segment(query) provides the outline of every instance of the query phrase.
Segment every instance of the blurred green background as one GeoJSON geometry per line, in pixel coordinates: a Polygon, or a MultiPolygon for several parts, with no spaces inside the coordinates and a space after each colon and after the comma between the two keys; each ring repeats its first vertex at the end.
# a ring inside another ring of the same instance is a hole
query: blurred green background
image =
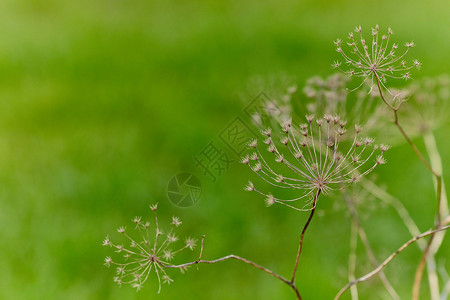
{"type": "MultiPolygon", "coordinates": [[[[0,127],[0,299],[293,299],[293,293],[287,286],[261,272],[235,261],[192,268],[185,276],[171,271],[174,282],[157,295],[157,283],[154,275],[139,293],[127,286],[120,288],[111,281],[115,270],[103,267],[103,258],[114,253],[100,244],[106,234],[117,241],[116,227],[130,224],[135,215],[150,216],[148,205],[159,201],[161,220],[168,220],[174,213],[184,221],[180,234],[199,237],[206,233],[204,258],[211,259],[232,253],[245,256],[288,276],[297,251],[298,234],[307,216],[278,206],[266,208],[261,198],[242,189],[250,175],[243,166],[235,163],[214,182],[204,176],[192,159],[212,140],[220,144],[217,136],[257,93],[253,78],[282,78],[278,84],[281,89],[294,82],[301,87],[309,76],[331,74],[330,63],[337,58],[332,41],[338,37],[345,37],[357,24],[367,28],[378,23],[383,28],[392,25],[399,43],[413,39],[417,44],[413,56],[421,59],[424,68],[414,74],[415,78],[448,72],[450,68],[450,2],[446,0],[414,1],[201,1],[87,0],[71,1],[43,0],[1,0],[0,5],[0,127]],[[167,200],[166,187],[171,177],[181,171],[193,172],[202,180],[203,192],[199,204],[187,209],[176,208],[167,200]]],[[[297,281],[304,299],[331,299],[347,281],[346,276],[350,221],[346,212],[324,197],[319,204],[320,211],[307,233],[300,271],[297,281]]],[[[402,200],[422,231],[432,227],[435,208],[431,178],[407,146],[399,146],[388,154],[389,163],[378,171],[379,182],[402,200]]],[[[379,261],[409,238],[409,234],[394,212],[388,207],[379,207],[363,220],[379,261]]],[[[421,254],[413,245],[385,270],[387,275],[405,298],[410,298],[413,274],[421,254]]],[[[388,299],[378,279],[360,285],[361,299],[388,299]]],[[[450,166],[449,127],[436,132],[445,167],[450,166]]],[[[449,267],[450,244],[445,239],[438,263],[449,267]]],[[[176,258],[181,262],[197,258],[195,252],[176,258]]],[[[361,261],[361,270],[368,270],[368,261],[361,261]]],[[[427,298],[427,290],[424,284],[423,299],[427,298]]]]}

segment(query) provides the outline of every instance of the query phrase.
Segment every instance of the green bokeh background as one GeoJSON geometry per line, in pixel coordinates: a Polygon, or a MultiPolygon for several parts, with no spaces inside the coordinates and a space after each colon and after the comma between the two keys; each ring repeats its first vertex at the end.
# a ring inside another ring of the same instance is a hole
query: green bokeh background
{"type": "MultiPolygon", "coordinates": [[[[103,258],[113,252],[100,245],[106,233],[116,240],[115,228],[128,224],[135,215],[150,216],[148,205],[159,201],[161,220],[168,220],[174,213],[184,221],[179,234],[199,237],[206,233],[204,257],[210,259],[233,253],[242,255],[288,276],[296,253],[298,233],[307,216],[276,206],[266,209],[261,198],[243,191],[242,187],[250,176],[246,169],[235,163],[215,183],[202,175],[192,158],[222,131],[262,87],[251,84],[254,78],[279,78],[279,88],[295,83],[301,87],[309,76],[331,74],[330,63],[337,58],[332,42],[336,37],[343,37],[357,25],[393,27],[398,42],[414,39],[417,45],[413,54],[424,62],[421,72],[415,72],[416,79],[450,71],[450,2],[446,0],[414,1],[201,1],[87,0],[71,1],[43,0],[1,0],[0,5],[0,287],[0,299],[293,299],[290,288],[263,273],[235,261],[192,268],[185,276],[172,271],[174,282],[157,296],[157,283],[154,275],[139,293],[127,286],[120,288],[112,282],[114,270],[103,267],[103,258]],[[200,203],[188,209],[177,208],[167,200],[166,187],[171,177],[181,171],[196,173],[204,185],[200,203]]],[[[325,197],[308,233],[297,283],[305,299],[331,299],[346,282],[346,266],[350,223],[347,213],[325,197]]],[[[435,207],[431,177],[405,145],[393,149],[387,156],[390,163],[378,171],[379,182],[402,200],[422,231],[432,227],[435,207]]],[[[362,221],[380,261],[409,238],[409,234],[392,209],[380,206],[362,221]]],[[[420,255],[418,247],[410,247],[385,271],[404,299],[410,298],[413,274],[420,255]]],[[[360,286],[361,299],[389,299],[376,279],[360,286]]],[[[449,127],[436,132],[445,168],[450,166],[449,127]]],[[[449,269],[450,246],[447,238],[440,252],[440,263],[449,269]]],[[[181,261],[195,259],[195,253],[177,257],[181,261]]],[[[367,261],[360,260],[361,273],[369,267],[367,261]]],[[[427,287],[423,284],[423,299],[427,299],[427,287]]]]}

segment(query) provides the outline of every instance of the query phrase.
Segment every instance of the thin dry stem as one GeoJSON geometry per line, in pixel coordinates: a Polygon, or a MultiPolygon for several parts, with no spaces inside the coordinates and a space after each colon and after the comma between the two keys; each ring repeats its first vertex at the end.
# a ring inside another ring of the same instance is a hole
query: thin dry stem
{"type": "Polygon", "coordinates": [[[418,157],[422,162],[429,170],[432,173],[437,177],[440,177],[440,174],[437,173],[426,160],[414,143],[402,127],[399,122],[398,115],[398,108],[393,107],[385,98],[382,91],[380,83],[380,80],[376,74],[375,75],[377,76],[375,76],[377,83],[378,88],[380,95],[383,101],[388,107],[390,109],[394,112],[394,123],[413,150],[418,157]]]}
{"type": "Polygon", "coordinates": [[[166,265],[160,262],[158,262],[162,267],[169,268],[176,268],[183,269],[187,267],[192,265],[205,264],[213,264],[228,260],[229,259],[235,259],[243,262],[263,271],[268,274],[280,280],[284,283],[291,287],[296,295],[297,300],[302,300],[301,296],[295,284],[282,276],[265,267],[264,267],[245,258],[235,255],[231,254],[214,260],[203,260],[201,259],[203,251],[203,244],[205,236],[203,234],[201,245],[199,258],[197,260],[190,262],[178,265],[166,265]]]}
{"type": "MultiPolygon", "coordinates": [[[[413,286],[413,293],[412,300],[419,300],[420,288],[421,280],[425,264],[431,252],[431,247],[433,244],[435,234],[433,234],[430,239],[426,247],[415,273],[415,278],[413,286]]],[[[440,209],[441,205],[440,205],[442,182],[440,175],[437,179],[437,192],[439,201],[438,202],[438,207],[439,207],[437,215],[438,217],[438,221],[435,227],[436,228],[440,227],[441,225],[440,209]]]]}
{"type": "MultiPolygon", "coordinates": [[[[348,270],[348,278],[350,282],[356,279],[355,274],[357,257],[356,253],[357,247],[358,234],[355,222],[352,222],[351,228],[350,243],[349,263],[348,270]]],[[[354,300],[358,300],[358,290],[356,285],[355,285],[350,288],[351,292],[351,299],[354,300]]]]}
{"type": "Polygon", "coordinates": [[[313,208],[311,211],[306,223],[305,224],[302,230],[299,245],[296,259],[291,280],[291,283],[294,283],[299,262],[302,249],[303,245],[304,236],[307,229],[314,215],[315,210],[317,201],[322,190],[318,190],[313,200],[313,208]]]}
{"type": "Polygon", "coordinates": [[[436,229],[427,231],[411,239],[405,243],[392,254],[385,260],[376,268],[370,272],[363,276],[349,283],[339,291],[334,300],[339,300],[343,293],[347,290],[352,286],[361,282],[366,281],[375,275],[379,272],[391,261],[400,253],[404,250],[410,245],[418,240],[427,236],[432,235],[440,231],[447,230],[450,226],[448,225],[436,229]]]}
{"type": "MultiPolygon", "coordinates": [[[[362,179],[361,183],[364,188],[374,196],[389,205],[392,206],[400,217],[410,233],[412,237],[419,235],[420,231],[418,227],[413,220],[409,214],[409,213],[400,200],[388,193],[383,189],[378,186],[373,182],[369,180],[362,179]]],[[[418,240],[417,243],[418,247],[423,251],[426,246],[426,242],[422,240],[418,240]]]]}
{"type": "MultiPolygon", "coordinates": [[[[363,243],[370,261],[375,268],[378,264],[377,260],[370,245],[369,241],[365,232],[359,220],[358,214],[356,210],[352,201],[347,193],[343,190],[343,194],[350,211],[354,224],[363,243]]],[[[393,299],[400,300],[400,297],[393,287],[390,283],[383,271],[380,271],[378,275],[383,284],[393,299]]]]}
{"type": "MultiPolygon", "coordinates": [[[[445,236],[445,231],[436,235],[432,243],[431,248],[431,253],[427,261],[427,271],[430,288],[430,295],[432,300],[439,300],[439,294],[440,292],[438,276],[436,270],[436,263],[434,257],[435,254],[439,249],[445,236]]],[[[426,151],[430,159],[431,165],[438,173],[442,174],[443,169],[442,165],[442,161],[436,142],[435,138],[432,132],[428,132],[423,136],[426,151]]],[[[444,182],[442,182],[441,194],[441,208],[440,206],[441,219],[449,214],[448,202],[444,182]]],[[[434,183],[437,190],[437,182],[433,176],[434,183]]]]}
{"type": "MultiPolygon", "coordinates": [[[[384,96],[381,87],[380,80],[375,72],[375,76],[380,96],[384,102],[394,113],[394,123],[418,157],[431,173],[435,176],[436,180],[436,190],[438,210],[437,213],[437,222],[435,228],[441,227],[441,207],[442,185],[442,177],[427,161],[418,149],[414,143],[402,127],[399,122],[398,113],[398,108],[394,108],[392,105],[387,102],[384,96]]],[[[426,247],[423,254],[416,271],[415,278],[413,286],[413,295],[412,300],[418,300],[420,289],[420,284],[425,264],[430,253],[430,250],[434,236],[433,234],[429,242],[426,247]]]]}
{"type": "MultiPolygon", "coordinates": [[[[407,210],[399,200],[379,187],[371,181],[365,180],[360,181],[366,190],[379,199],[393,207],[399,215],[413,237],[420,234],[420,232],[417,226],[410,216],[407,210]]],[[[430,255],[427,260],[427,272],[430,285],[431,300],[439,300],[439,284],[438,277],[436,273],[436,263],[434,257],[434,255],[430,255]]],[[[444,236],[445,232],[437,233],[440,243],[438,244],[436,238],[435,238],[431,247],[433,250],[433,254],[438,250],[444,236]],[[434,251],[436,245],[437,250],[434,251]]],[[[428,244],[422,239],[416,242],[419,249],[423,252],[428,244]]],[[[431,160],[433,167],[433,158],[431,160]]],[[[446,194],[443,191],[443,196],[446,194]]]]}

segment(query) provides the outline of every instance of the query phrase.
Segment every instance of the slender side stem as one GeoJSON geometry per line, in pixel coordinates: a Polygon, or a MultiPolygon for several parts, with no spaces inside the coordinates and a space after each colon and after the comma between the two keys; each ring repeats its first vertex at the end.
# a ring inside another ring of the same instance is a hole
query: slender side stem
{"type": "Polygon", "coordinates": [[[450,280],[448,280],[445,285],[441,294],[440,300],[445,300],[447,299],[449,294],[450,294],[450,280]]]}
{"type": "MultiPolygon", "coordinates": [[[[394,208],[400,217],[410,233],[412,237],[416,236],[420,234],[420,230],[411,217],[409,213],[405,207],[400,200],[391,195],[371,181],[366,179],[362,178],[361,183],[366,190],[374,196],[394,208]]],[[[423,251],[426,246],[426,242],[423,240],[418,240],[417,243],[418,247],[423,251]]]]}
{"type": "MultiPolygon", "coordinates": [[[[356,279],[355,274],[357,257],[356,253],[357,247],[358,233],[355,222],[352,222],[351,228],[350,243],[349,265],[348,268],[348,279],[350,282],[356,279]]],[[[358,300],[358,290],[356,285],[355,285],[350,288],[351,294],[351,299],[354,300],[358,300]]]]}
{"type": "Polygon", "coordinates": [[[260,270],[261,270],[274,277],[291,286],[291,282],[282,276],[264,267],[249,260],[236,255],[231,254],[214,260],[198,260],[191,262],[179,265],[168,266],[164,265],[164,267],[171,268],[183,268],[191,265],[200,264],[212,264],[224,261],[230,259],[235,259],[241,261],[250,265],[260,270]]]}
{"type": "Polygon", "coordinates": [[[433,243],[435,235],[433,234],[428,242],[424,252],[423,253],[422,257],[416,270],[414,282],[413,287],[413,293],[412,298],[413,300],[417,300],[419,297],[420,289],[420,285],[423,272],[425,265],[425,264],[430,253],[432,243],[433,243]]]}
{"type": "Polygon", "coordinates": [[[304,236],[307,229],[313,217],[315,210],[317,201],[319,196],[322,190],[318,190],[315,195],[313,201],[313,207],[307,220],[302,230],[298,249],[296,260],[293,271],[292,277],[290,282],[294,284],[296,274],[298,267],[299,262],[303,244],[304,236]]]}
{"type": "Polygon", "coordinates": [[[228,260],[229,259],[234,259],[243,262],[252,266],[280,280],[284,283],[291,287],[296,295],[297,300],[302,300],[302,299],[298,290],[294,283],[267,268],[260,265],[247,259],[233,254],[229,255],[213,260],[203,260],[201,259],[203,252],[203,244],[205,236],[203,235],[201,245],[200,254],[198,259],[194,261],[178,265],[166,265],[159,261],[156,262],[161,266],[167,268],[177,268],[182,269],[192,265],[205,264],[213,264],[228,260]]]}
{"type": "MultiPolygon", "coordinates": [[[[421,233],[420,232],[417,226],[410,216],[406,209],[400,201],[370,181],[364,180],[360,180],[366,190],[376,197],[393,207],[397,212],[413,237],[421,233]]],[[[436,264],[433,253],[436,253],[440,246],[445,235],[445,231],[437,234],[431,247],[432,252],[427,259],[427,270],[430,287],[431,300],[439,300],[439,282],[436,270],[436,264]]],[[[423,253],[427,246],[427,242],[421,239],[417,241],[417,245],[423,253]]],[[[443,202],[447,203],[445,192],[443,189],[443,202]]],[[[433,159],[431,159],[432,166],[434,167],[433,159]]],[[[444,225],[445,220],[443,222],[444,225]]]]}
{"type": "Polygon", "coordinates": [[[445,283],[439,299],[442,300],[447,300],[448,296],[450,293],[450,279],[448,274],[444,267],[443,267],[440,269],[441,277],[442,278],[444,283],[445,283]]]}
{"type": "MultiPolygon", "coordinates": [[[[438,275],[436,271],[436,266],[435,253],[433,249],[435,244],[436,244],[438,235],[436,236],[434,240],[433,244],[431,247],[433,253],[429,256],[426,263],[427,269],[428,278],[430,294],[431,300],[439,300],[440,287],[439,284],[439,279],[438,275]]],[[[440,232],[443,233],[445,232],[440,232]]]]}
{"type": "MultiPolygon", "coordinates": [[[[439,151],[437,147],[435,138],[432,132],[430,132],[424,135],[424,141],[425,147],[431,162],[432,168],[438,172],[436,173],[441,174],[442,178],[443,171],[442,160],[439,151]]],[[[440,190],[441,188],[441,194],[440,219],[445,218],[449,213],[449,209],[445,186],[442,180],[440,190]]],[[[436,189],[438,189],[438,181],[434,182],[436,189]]]]}
{"type": "Polygon", "coordinates": [[[402,127],[399,122],[398,115],[398,108],[396,108],[387,102],[387,101],[384,96],[381,88],[380,81],[377,74],[375,72],[375,76],[377,83],[380,96],[385,104],[394,112],[394,123],[397,127],[405,139],[418,157],[423,163],[436,177],[440,177],[440,174],[437,173],[426,160],[414,143],[402,127]]]}
{"type": "MultiPolygon", "coordinates": [[[[439,295],[440,291],[438,275],[436,271],[436,262],[434,257],[437,252],[442,244],[443,240],[445,236],[445,232],[446,231],[436,234],[436,235],[431,246],[431,252],[427,261],[427,269],[428,279],[430,287],[430,292],[431,300],[439,300],[439,295]]],[[[436,142],[433,132],[429,131],[430,132],[425,133],[423,137],[426,151],[430,160],[431,165],[439,174],[443,174],[443,170],[442,161],[436,142]]],[[[446,217],[449,213],[448,201],[444,182],[442,180],[441,194],[441,205],[440,209],[441,219],[446,217]]],[[[433,179],[436,190],[437,188],[437,182],[433,175],[433,179]]]]}
{"type": "MultiPolygon", "coordinates": [[[[408,212],[401,202],[396,198],[385,191],[370,181],[364,180],[360,180],[366,190],[370,192],[370,193],[384,202],[390,205],[395,209],[408,229],[411,235],[414,236],[421,234],[417,226],[410,216],[408,212]]],[[[439,286],[435,269],[436,264],[433,256],[429,256],[427,260],[427,269],[429,278],[430,286],[430,290],[433,289],[432,294],[431,300],[440,300],[436,296],[435,290],[439,291],[439,286]]],[[[427,242],[421,239],[417,241],[417,245],[420,250],[424,252],[427,246],[427,242]]],[[[439,236],[443,236],[445,232],[442,232],[437,235],[439,236]]],[[[436,240],[433,243],[434,246],[436,244],[436,240]]]]}
{"type": "MultiPolygon", "coordinates": [[[[419,300],[420,286],[421,280],[425,264],[431,252],[431,247],[432,247],[435,234],[433,234],[430,239],[420,261],[415,274],[415,278],[413,286],[413,293],[412,300],[419,300]]],[[[434,228],[439,228],[442,224],[441,219],[441,215],[440,210],[441,206],[442,184],[442,179],[441,176],[437,177],[437,186],[438,206],[439,208],[437,214],[437,223],[434,228]]]]}
{"type": "MultiPolygon", "coordinates": [[[[386,101],[381,88],[380,81],[377,74],[375,72],[375,76],[377,83],[380,96],[384,102],[394,113],[394,123],[418,157],[422,162],[436,178],[436,192],[438,209],[437,214],[437,222],[434,228],[439,228],[441,225],[441,213],[442,179],[441,175],[436,171],[431,166],[424,157],[421,153],[408,135],[401,126],[399,122],[398,113],[398,108],[394,107],[386,101]]],[[[420,284],[425,264],[430,253],[431,253],[430,249],[435,235],[432,235],[420,261],[416,271],[415,278],[413,286],[413,300],[418,300],[420,289],[420,284]]]]}
{"type": "Polygon", "coordinates": [[[427,168],[435,177],[440,177],[440,174],[437,173],[426,160],[414,143],[404,130],[402,126],[400,125],[398,115],[398,111],[396,108],[394,111],[394,123],[402,134],[415,153],[422,162],[427,168]]]}
{"type": "MultiPolygon", "coordinates": [[[[368,239],[366,233],[360,223],[358,215],[353,203],[348,194],[343,190],[344,197],[345,199],[353,220],[353,222],[357,230],[366,250],[368,256],[370,261],[375,268],[378,264],[377,260],[373,252],[368,239]]],[[[393,299],[400,300],[400,297],[390,283],[383,271],[380,271],[378,275],[383,284],[393,299]]]]}
{"type": "Polygon", "coordinates": [[[391,261],[401,252],[409,246],[418,240],[427,236],[435,234],[437,232],[449,229],[450,225],[440,227],[436,229],[427,231],[411,239],[405,243],[392,254],[385,260],[376,268],[370,272],[363,276],[349,283],[339,291],[334,300],[339,300],[343,293],[347,290],[352,286],[360,282],[366,281],[375,275],[379,272],[391,261]]]}

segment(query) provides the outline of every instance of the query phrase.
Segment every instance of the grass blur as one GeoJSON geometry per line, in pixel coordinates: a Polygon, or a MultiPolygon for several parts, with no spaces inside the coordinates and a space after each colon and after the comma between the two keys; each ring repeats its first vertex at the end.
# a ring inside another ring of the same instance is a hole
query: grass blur
{"type": "MultiPolygon", "coordinates": [[[[108,232],[115,239],[115,229],[121,225],[129,225],[135,215],[150,216],[149,204],[160,202],[160,218],[168,221],[172,214],[180,216],[183,222],[180,232],[199,237],[206,233],[204,259],[210,259],[232,253],[252,259],[286,276],[290,274],[297,247],[298,234],[307,216],[276,206],[266,209],[261,198],[241,190],[250,175],[241,165],[234,164],[214,183],[202,175],[192,159],[245,107],[241,95],[251,98],[256,95],[254,78],[288,78],[284,82],[302,85],[309,76],[331,74],[330,65],[337,57],[332,42],[336,37],[345,37],[356,25],[393,27],[397,42],[414,40],[417,45],[412,54],[423,62],[422,71],[413,73],[416,79],[450,71],[449,2],[444,0],[359,2],[353,1],[191,1],[97,0],[93,1],[21,0],[2,0],[0,4],[0,238],[0,299],[292,299],[292,290],[267,275],[234,261],[191,268],[185,276],[172,271],[174,282],[157,295],[157,282],[154,275],[139,293],[127,286],[120,288],[112,282],[114,271],[103,266],[103,258],[112,251],[101,247],[101,241],[108,232]],[[196,173],[202,181],[204,190],[200,202],[190,209],[175,208],[166,198],[166,186],[171,177],[181,171],[196,173]]],[[[344,209],[338,210],[330,198],[319,203],[320,213],[308,230],[297,283],[305,299],[330,299],[347,281],[346,272],[350,221],[344,209]]],[[[387,156],[389,163],[378,171],[379,181],[402,200],[422,231],[432,227],[435,207],[431,177],[406,145],[393,149],[387,156]]],[[[392,209],[379,207],[362,221],[380,261],[410,237],[392,209]]],[[[411,247],[386,269],[387,274],[402,295],[409,298],[415,267],[419,259],[418,247],[411,247]]],[[[436,134],[445,167],[450,167],[448,128],[441,128],[436,134]]],[[[376,279],[360,285],[361,299],[381,299],[370,289],[383,290],[376,279]]],[[[448,238],[441,249],[441,254],[450,252],[448,238]]],[[[368,271],[368,262],[361,262],[360,268],[368,271]]],[[[198,251],[183,260],[195,260],[198,251]]]]}

